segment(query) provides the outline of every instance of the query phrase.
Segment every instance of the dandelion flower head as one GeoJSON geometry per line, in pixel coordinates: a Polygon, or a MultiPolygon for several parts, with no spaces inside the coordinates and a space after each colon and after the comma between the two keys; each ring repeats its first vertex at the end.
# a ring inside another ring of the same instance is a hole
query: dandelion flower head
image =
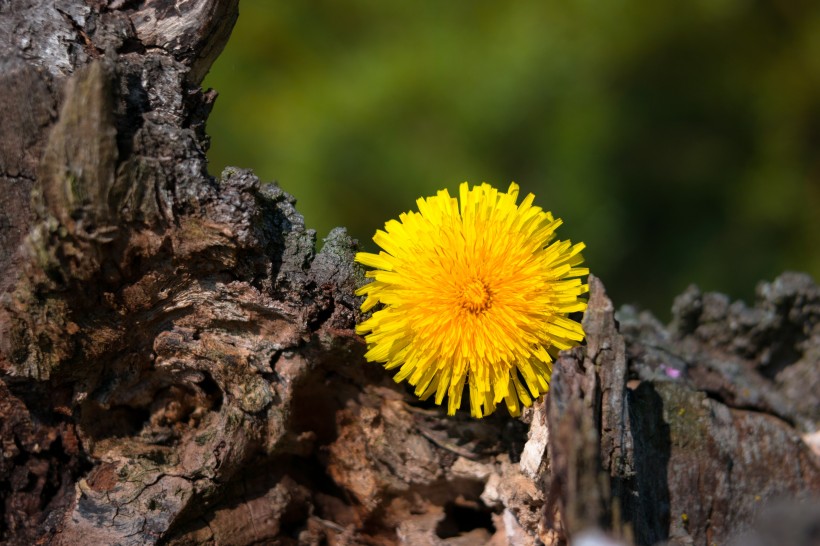
{"type": "Polygon", "coordinates": [[[473,417],[487,416],[503,401],[513,417],[548,390],[553,358],[556,352],[577,345],[585,336],[580,324],[566,315],[586,309],[582,296],[589,288],[581,280],[589,271],[581,265],[583,245],[555,239],[555,231],[562,222],[532,203],[535,197],[530,193],[517,205],[519,189],[515,182],[503,193],[485,183],[471,188],[466,182],[460,185],[458,200],[442,189],[433,197],[417,199],[418,212],[405,212],[376,232],[373,239],[382,249],[378,254],[359,252],[355,260],[373,269],[366,273],[373,281],[358,289],[357,295],[366,296],[361,309],[366,312],[379,306],[372,315],[357,326],[356,332],[366,337],[366,360],[383,363],[386,369],[397,369],[395,381],[408,380],[422,400],[434,395],[439,406],[447,395],[450,416],[460,407],[466,382],[473,417]]]}

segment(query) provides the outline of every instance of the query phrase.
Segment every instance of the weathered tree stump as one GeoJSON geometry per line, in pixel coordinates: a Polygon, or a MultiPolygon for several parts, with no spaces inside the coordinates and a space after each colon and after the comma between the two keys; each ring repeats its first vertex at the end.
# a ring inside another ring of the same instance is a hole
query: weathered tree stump
{"type": "Polygon", "coordinates": [[[332,232],[319,252],[291,197],[242,169],[227,169],[218,180],[206,171],[204,124],[216,94],[198,87],[237,18],[237,0],[169,1],[11,0],[0,5],[0,425],[0,541],[10,544],[476,544],[509,545],[561,544],[597,529],[625,543],[738,544],[812,544],[820,517],[820,459],[815,438],[820,415],[820,291],[809,277],[791,274],[761,286],[753,309],[692,288],[677,299],[670,327],[626,307],[616,315],[599,279],[592,278],[586,345],[562,354],[556,363],[551,394],[518,420],[500,414],[480,421],[419,402],[377,365],[363,363],[364,342],[352,332],[360,304],[352,291],[364,278],[352,261],[355,245],[341,228],[332,232]]]}

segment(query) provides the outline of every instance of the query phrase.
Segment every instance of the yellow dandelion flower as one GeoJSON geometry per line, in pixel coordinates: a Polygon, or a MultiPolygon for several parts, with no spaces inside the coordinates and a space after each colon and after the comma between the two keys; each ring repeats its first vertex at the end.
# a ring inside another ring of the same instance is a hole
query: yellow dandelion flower
{"type": "Polygon", "coordinates": [[[521,404],[527,406],[548,390],[554,353],[577,345],[585,337],[581,325],[566,315],[586,309],[586,302],[579,297],[589,290],[580,278],[588,274],[588,268],[579,267],[583,245],[552,239],[561,221],[533,204],[534,196],[530,194],[518,205],[519,187],[513,182],[505,194],[485,183],[470,189],[466,182],[460,185],[460,202],[444,190],[433,197],[417,199],[418,212],[406,212],[377,231],[373,239],[382,249],[378,254],[359,252],[355,260],[374,269],[366,274],[374,280],[355,293],[366,296],[361,309],[366,312],[381,304],[372,316],[357,326],[356,333],[367,336],[367,360],[384,363],[385,369],[396,369],[395,382],[407,380],[423,400],[434,394],[437,405],[448,395],[448,414],[453,415],[460,406],[465,383],[469,385],[471,412],[474,417],[488,416],[503,399],[511,415],[520,415],[521,404]]]}

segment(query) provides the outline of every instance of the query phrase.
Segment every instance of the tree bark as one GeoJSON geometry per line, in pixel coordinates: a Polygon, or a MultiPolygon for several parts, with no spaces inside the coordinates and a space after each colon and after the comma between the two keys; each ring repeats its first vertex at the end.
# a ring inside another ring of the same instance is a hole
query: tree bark
{"type": "Polygon", "coordinates": [[[788,274],[761,286],[754,309],[691,288],[676,300],[670,327],[626,307],[616,315],[600,281],[592,276],[586,346],[563,353],[555,364],[552,393],[517,420],[500,414],[479,421],[417,400],[378,365],[363,363],[364,342],[351,330],[360,316],[353,290],[365,280],[352,260],[356,247],[342,228],[332,231],[319,252],[290,196],[245,170],[229,168],[217,180],[207,174],[205,122],[216,94],[198,87],[237,18],[237,0],[172,1],[12,0],[0,4],[0,404],[0,541],[10,544],[470,544],[514,545],[559,544],[599,531],[625,543],[722,544],[747,532],[744,544],[809,544],[819,517],[820,463],[816,445],[820,386],[820,290],[807,275],[788,274]]]}

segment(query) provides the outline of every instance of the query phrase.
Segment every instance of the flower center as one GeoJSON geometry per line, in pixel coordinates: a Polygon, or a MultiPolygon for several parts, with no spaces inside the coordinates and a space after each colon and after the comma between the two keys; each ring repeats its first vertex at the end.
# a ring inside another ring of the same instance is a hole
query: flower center
{"type": "Polygon", "coordinates": [[[474,314],[480,314],[489,308],[492,303],[492,294],[486,283],[478,279],[474,279],[464,285],[460,294],[459,301],[461,307],[474,314]]]}

